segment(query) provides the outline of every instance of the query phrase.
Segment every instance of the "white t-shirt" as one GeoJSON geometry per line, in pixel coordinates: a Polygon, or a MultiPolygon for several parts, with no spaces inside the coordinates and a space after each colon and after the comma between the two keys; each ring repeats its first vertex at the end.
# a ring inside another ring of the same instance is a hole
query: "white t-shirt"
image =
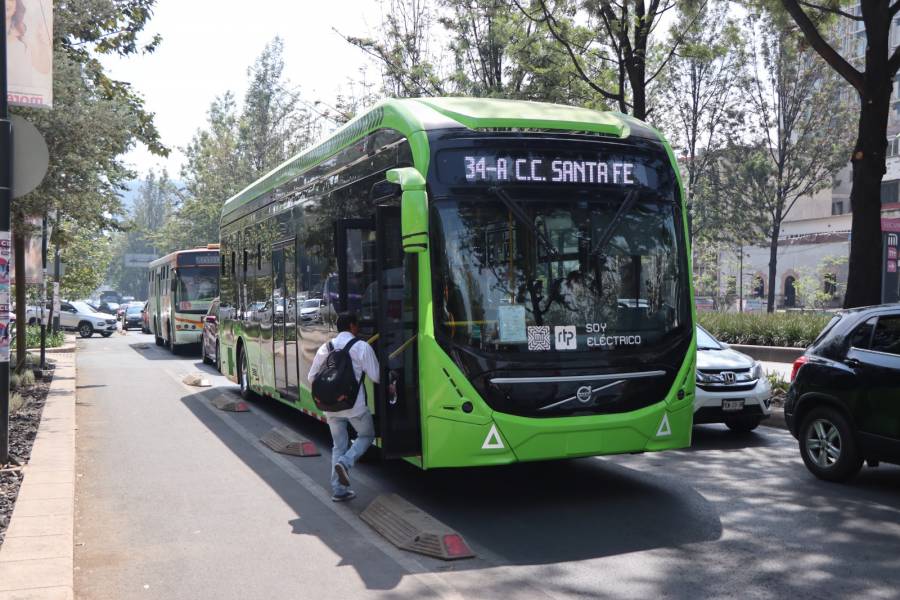
{"type": "MultiPolygon", "coordinates": [[[[362,339],[352,346],[349,352],[353,366],[355,377],[359,380],[363,373],[375,384],[379,383],[380,375],[379,365],[373,348],[362,339]]],[[[338,417],[351,418],[362,414],[367,410],[364,385],[361,385],[354,407],[343,411],[325,412],[326,417],[338,417]]],[[[317,352],[309,371],[308,380],[312,383],[324,364],[329,352],[328,343],[321,346],[317,352]]],[[[342,348],[353,339],[353,335],[348,332],[340,332],[331,342],[332,346],[336,351],[342,348]]]]}

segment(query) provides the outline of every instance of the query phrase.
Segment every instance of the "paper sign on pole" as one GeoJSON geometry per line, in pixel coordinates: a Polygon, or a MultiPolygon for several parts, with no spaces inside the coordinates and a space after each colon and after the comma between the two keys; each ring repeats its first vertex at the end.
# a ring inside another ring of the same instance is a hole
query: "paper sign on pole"
{"type": "Polygon", "coordinates": [[[8,91],[8,104],[38,108],[52,108],[52,45],[53,29],[52,6],[51,0],[16,0],[7,4],[6,15],[7,45],[8,91]]]}

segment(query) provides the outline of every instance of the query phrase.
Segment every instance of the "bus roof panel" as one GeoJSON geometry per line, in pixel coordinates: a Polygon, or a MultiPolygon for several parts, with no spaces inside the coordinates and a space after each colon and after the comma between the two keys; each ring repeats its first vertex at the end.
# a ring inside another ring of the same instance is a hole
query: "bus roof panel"
{"type": "Polygon", "coordinates": [[[394,129],[409,139],[415,166],[424,175],[428,167],[427,138],[421,132],[438,129],[486,129],[511,128],[599,133],[620,138],[635,136],[658,139],[658,134],[643,122],[620,113],[596,111],[577,107],[530,101],[449,97],[443,98],[390,99],[381,101],[368,111],[352,120],[312,147],[291,158],[250,184],[225,202],[222,212],[223,217],[244,205],[299,176],[375,130],[385,128],[394,129]]]}

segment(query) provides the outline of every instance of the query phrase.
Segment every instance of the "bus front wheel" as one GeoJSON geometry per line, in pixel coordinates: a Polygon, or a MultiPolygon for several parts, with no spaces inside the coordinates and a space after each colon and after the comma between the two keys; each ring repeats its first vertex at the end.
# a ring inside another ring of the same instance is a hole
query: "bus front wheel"
{"type": "Polygon", "coordinates": [[[253,393],[250,388],[249,377],[249,368],[247,355],[242,346],[239,351],[239,357],[238,382],[240,386],[240,395],[245,400],[251,400],[253,396],[253,393]]]}

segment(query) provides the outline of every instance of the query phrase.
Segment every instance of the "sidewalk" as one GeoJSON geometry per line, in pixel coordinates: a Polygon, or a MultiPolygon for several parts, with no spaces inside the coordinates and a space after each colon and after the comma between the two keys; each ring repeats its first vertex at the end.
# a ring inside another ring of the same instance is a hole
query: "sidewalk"
{"type": "Polygon", "coordinates": [[[53,600],[73,598],[73,544],[75,429],[75,354],[60,354],[54,356],[56,367],[29,462],[23,469],[25,475],[0,555],[0,600],[53,600]]]}

